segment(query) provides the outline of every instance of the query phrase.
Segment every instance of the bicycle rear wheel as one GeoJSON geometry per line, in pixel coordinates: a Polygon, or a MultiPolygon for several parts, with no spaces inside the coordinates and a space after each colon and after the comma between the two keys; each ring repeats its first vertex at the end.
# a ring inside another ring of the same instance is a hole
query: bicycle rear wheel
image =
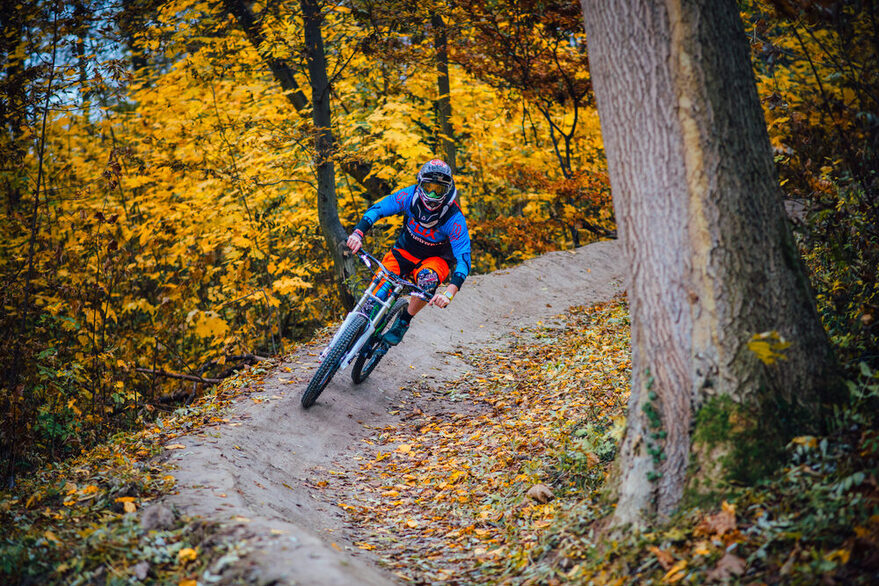
{"type": "Polygon", "coordinates": [[[301,403],[304,408],[311,407],[337,371],[341,361],[345,354],[360,335],[368,321],[365,315],[357,313],[352,320],[347,324],[334,345],[330,349],[319,366],[308,385],[301,399],[301,403]]]}
{"type": "Polygon", "coordinates": [[[392,324],[402,310],[403,311],[408,305],[408,299],[398,299],[387,314],[387,318],[382,326],[375,331],[370,339],[364,346],[359,353],[352,369],[352,379],[355,384],[359,384],[365,380],[375,368],[387,352],[389,347],[382,341],[383,332],[392,324]]]}

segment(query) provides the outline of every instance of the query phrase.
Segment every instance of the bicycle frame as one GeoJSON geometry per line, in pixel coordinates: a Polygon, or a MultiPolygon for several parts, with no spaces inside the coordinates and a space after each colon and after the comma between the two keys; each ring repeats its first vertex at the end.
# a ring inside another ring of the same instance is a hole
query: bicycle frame
{"type": "Polygon", "coordinates": [[[428,297],[431,295],[416,284],[401,277],[390,271],[375,257],[362,249],[356,253],[368,268],[379,272],[382,278],[373,277],[370,284],[355,306],[345,319],[328,345],[327,349],[334,345],[345,328],[354,318],[358,313],[366,316],[369,320],[366,328],[339,363],[338,371],[344,370],[357,356],[360,351],[374,333],[377,326],[406,288],[418,292],[428,297]],[[384,279],[391,282],[393,286],[386,300],[380,299],[375,293],[384,279]],[[374,305],[370,309],[371,317],[362,309],[369,299],[381,307],[378,312],[372,312],[374,305]]]}

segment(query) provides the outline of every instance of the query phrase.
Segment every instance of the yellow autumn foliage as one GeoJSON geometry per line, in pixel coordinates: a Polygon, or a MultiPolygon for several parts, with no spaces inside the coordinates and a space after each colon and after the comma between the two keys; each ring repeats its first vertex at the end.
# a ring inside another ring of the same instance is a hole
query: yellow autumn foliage
{"type": "MultiPolygon", "coordinates": [[[[54,79],[55,102],[46,112],[45,135],[38,124],[22,126],[19,138],[45,147],[24,149],[19,179],[31,187],[17,207],[0,209],[0,270],[5,284],[3,325],[21,339],[2,356],[7,366],[19,355],[22,391],[0,389],[0,405],[16,406],[14,422],[2,430],[4,443],[26,435],[35,449],[60,444],[70,450],[146,413],[142,410],[182,384],[154,373],[203,373],[210,367],[229,369],[231,356],[275,354],[342,314],[329,258],[318,220],[310,112],[296,110],[269,72],[265,57],[295,60],[301,55],[302,27],[296,4],[279,6],[278,13],[261,23],[266,37],[258,52],[218,3],[176,0],[160,5],[154,23],[133,32],[134,43],[154,65],[136,72],[121,70],[117,56],[89,55],[89,71],[102,72],[82,81],[75,61],[54,79]],[[42,176],[33,249],[30,253],[34,177],[42,176]]],[[[613,229],[597,114],[581,110],[572,147],[576,177],[563,177],[546,123],[530,114],[528,102],[514,92],[500,92],[453,63],[450,67],[452,118],[458,161],[456,178],[473,239],[475,272],[492,270],[543,252],[592,239],[587,225],[613,229]]],[[[350,229],[371,203],[362,187],[338,170],[344,160],[370,161],[373,174],[399,189],[412,183],[419,165],[440,152],[435,136],[436,71],[414,59],[389,64],[361,47],[369,34],[344,5],[327,11],[323,29],[333,86],[339,217],[350,229]]],[[[396,218],[371,231],[366,245],[377,252],[389,246],[401,224],[396,218]]],[[[573,121],[565,106],[552,106],[560,124],[573,121]]],[[[310,93],[303,67],[294,72],[301,91],[310,93]]],[[[49,30],[43,31],[42,52],[52,50],[49,30]]]]}

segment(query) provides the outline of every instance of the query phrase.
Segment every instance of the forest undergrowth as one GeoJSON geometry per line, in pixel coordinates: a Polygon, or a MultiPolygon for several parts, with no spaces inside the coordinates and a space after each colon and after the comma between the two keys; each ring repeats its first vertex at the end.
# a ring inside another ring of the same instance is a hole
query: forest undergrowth
{"type": "Polygon", "coordinates": [[[473,370],[440,399],[451,405],[429,414],[418,389],[398,408],[406,415],[399,425],[378,429],[368,442],[378,447],[374,457],[356,469],[334,474],[326,490],[337,491],[340,506],[359,529],[358,547],[377,553],[384,564],[402,579],[416,583],[619,584],[745,582],[755,584],[788,583],[869,584],[879,576],[879,487],[875,473],[879,448],[876,414],[870,406],[879,396],[879,376],[863,364],[858,382],[851,382],[852,403],[835,411],[832,421],[833,432],[825,437],[802,436],[791,441],[786,467],[775,476],[751,488],[740,488],[722,502],[691,506],[653,532],[613,531],[605,525],[613,506],[605,490],[625,418],[630,372],[628,316],[624,299],[612,303],[574,309],[559,318],[564,325],[540,326],[521,332],[507,348],[470,357],[473,370]],[[458,406],[477,405],[476,413],[458,406]]]}
{"type": "MultiPolygon", "coordinates": [[[[864,365],[857,381],[851,382],[852,402],[832,416],[833,431],[825,437],[802,436],[791,441],[787,465],[776,476],[718,502],[686,508],[661,528],[650,532],[612,532],[605,521],[613,507],[604,491],[624,424],[630,373],[627,311],[624,298],[607,304],[575,308],[551,321],[516,333],[508,346],[464,357],[472,369],[441,394],[420,385],[410,388],[399,406],[400,424],[374,429],[364,448],[375,453],[369,460],[350,460],[314,487],[348,513],[358,547],[377,555],[381,563],[405,582],[458,584],[485,583],[548,584],[575,583],[710,583],[728,580],[752,583],[870,583],[879,573],[879,487],[875,473],[879,456],[879,431],[873,406],[879,395],[879,376],[864,365]]],[[[180,518],[154,525],[142,511],[176,487],[162,453],[176,450],[175,437],[227,422],[227,406],[259,386],[269,367],[264,364],[233,377],[197,403],[167,414],[143,431],[120,434],[79,457],[47,468],[0,496],[0,522],[9,529],[0,540],[0,577],[6,583],[173,583],[190,586],[210,582],[248,553],[246,548],[203,520],[180,518]]]]}
{"type": "Polygon", "coordinates": [[[157,417],[154,423],[139,431],[120,433],[77,457],[43,468],[20,482],[13,490],[0,491],[0,523],[5,529],[0,541],[0,584],[176,584],[186,586],[208,583],[246,554],[246,545],[222,534],[214,522],[179,515],[159,506],[152,514],[144,511],[177,488],[167,454],[184,447],[173,440],[179,436],[227,423],[230,403],[256,390],[275,361],[269,361],[242,371],[219,385],[193,405],[183,406],[157,417]]]}

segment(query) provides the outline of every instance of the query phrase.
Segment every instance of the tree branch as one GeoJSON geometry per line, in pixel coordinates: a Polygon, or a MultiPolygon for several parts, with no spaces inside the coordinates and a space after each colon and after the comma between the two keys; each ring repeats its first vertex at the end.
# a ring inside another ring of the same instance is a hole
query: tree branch
{"type": "Polygon", "coordinates": [[[161,370],[157,370],[138,367],[134,371],[156,376],[160,376],[169,378],[192,381],[207,384],[215,384],[223,381],[221,379],[205,378],[196,376],[169,372],[161,370]]]}
{"type": "MultiPolygon", "coordinates": [[[[301,116],[312,107],[310,103],[296,81],[293,70],[286,61],[260,54],[267,64],[289,100],[301,116]]],[[[375,176],[369,177],[372,167],[372,163],[358,159],[341,159],[339,163],[343,171],[364,187],[369,194],[369,199],[373,201],[391,193],[392,187],[388,182],[375,176]]],[[[223,6],[228,13],[234,16],[244,31],[247,37],[259,54],[259,46],[264,43],[265,39],[253,14],[243,0],[223,0],[223,6]]]]}

